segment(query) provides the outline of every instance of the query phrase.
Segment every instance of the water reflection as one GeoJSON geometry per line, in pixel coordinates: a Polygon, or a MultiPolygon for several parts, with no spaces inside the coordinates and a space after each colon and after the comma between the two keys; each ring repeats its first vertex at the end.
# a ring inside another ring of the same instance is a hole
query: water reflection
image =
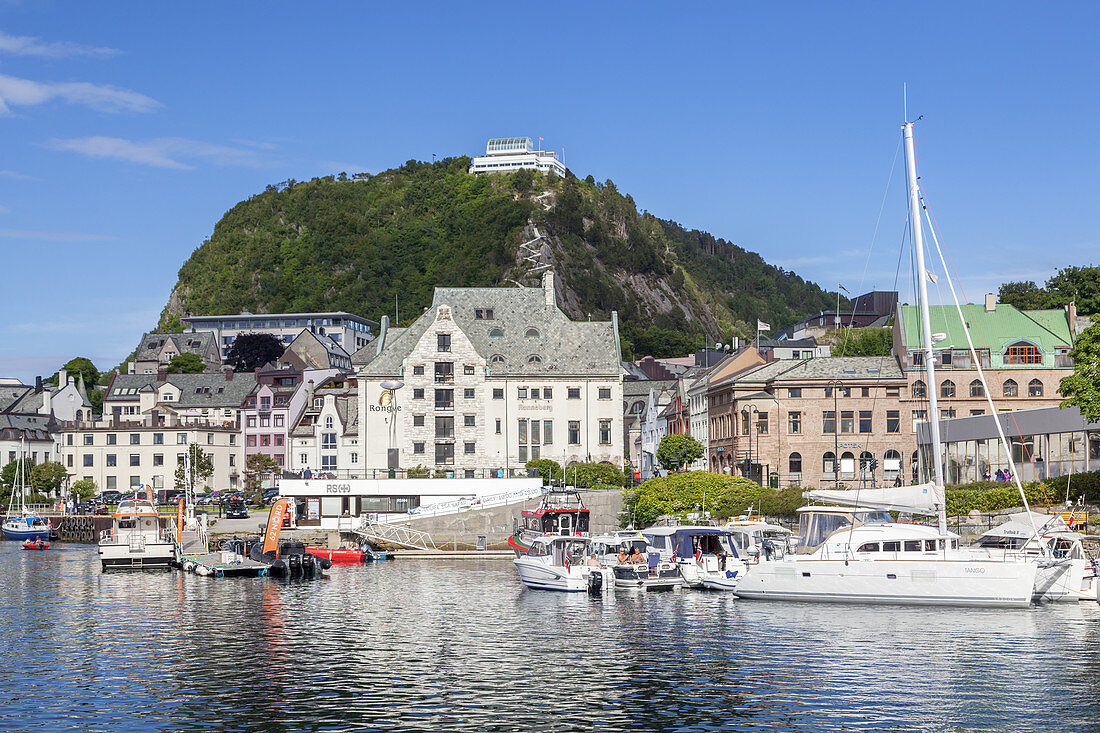
{"type": "Polygon", "coordinates": [[[1062,604],[1023,611],[915,609],[738,601],[727,594],[618,592],[598,598],[523,590],[509,562],[399,562],[336,569],[324,581],[285,583],[264,579],[208,579],[180,573],[102,574],[92,547],[68,545],[47,553],[22,553],[14,542],[0,545],[0,682],[10,695],[0,710],[0,730],[178,731],[405,730],[473,731],[603,729],[611,731],[676,730],[1100,730],[1090,711],[1098,690],[1097,605],[1062,604]]]}

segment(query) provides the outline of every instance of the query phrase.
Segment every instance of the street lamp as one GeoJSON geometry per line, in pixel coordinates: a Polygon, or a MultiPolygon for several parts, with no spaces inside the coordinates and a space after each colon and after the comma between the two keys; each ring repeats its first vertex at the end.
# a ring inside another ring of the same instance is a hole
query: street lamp
{"type": "MultiPolygon", "coordinates": [[[[752,431],[753,415],[759,413],[758,408],[753,403],[749,403],[742,408],[742,413],[745,417],[747,421],[749,430],[748,434],[748,450],[749,456],[747,470],[747,476],[752,481],[752,457],[753,453],[752,446],[752,431]]],[[[757,440],[757,454],[759,451],[759,430],[757,426],[756,436],[757,440]]]]}
{"type": "Polygon", "coordinates": [[[839,442],[840,416],[838,411],[837,398],[837,394],[838,388],[842,389],[846,389],[844,383],[838,379],[833,379],[828,381],[826,387],[830,392],[831,390],[834,401],[834,488],[839,488],[839,470],[840,466],[839,449],[839,442]]]}

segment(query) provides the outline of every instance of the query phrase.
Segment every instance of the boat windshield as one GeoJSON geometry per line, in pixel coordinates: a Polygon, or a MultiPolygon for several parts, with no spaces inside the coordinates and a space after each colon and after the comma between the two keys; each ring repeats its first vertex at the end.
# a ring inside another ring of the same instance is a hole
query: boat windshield
{"type": "Polygon", "coordinates": [[[799,552],[808,552],[821,545],[833,533],[838,530],[852,525],[851,515],[845,514],[823,513],[806,513],[801,515],[797,548],[799,552]]]}
{"type": "Polygon", "coordinates": [[[870,523],[890,523],[893,521],[889,513],[885,511],[873,511],[869,512],[860,512],[855,514],[856,521],[863,524],[870,523]]]}

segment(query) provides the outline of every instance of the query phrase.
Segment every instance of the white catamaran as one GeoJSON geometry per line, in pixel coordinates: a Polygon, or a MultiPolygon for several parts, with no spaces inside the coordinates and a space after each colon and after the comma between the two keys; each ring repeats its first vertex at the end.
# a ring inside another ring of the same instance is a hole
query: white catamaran
{"type": "MultiPolygon", "coordinates": [[[[808,498],[827,501],[839,506],[811,506],[800,509],[800,527],[796,552],[780,557],[764,558],[748,572],[734,593],[745,598],[954,606],[1026,607],[1033,601],[1039,564],[1020,554],[1004,554],[998,557],[959,547],[957,535],[948,531],[938,420],[929,421],[934,479],[931,483],[902,487],[864,490],[816,490],[803,494],[808,498]],[[888,511],[938,515],[938,527],[892,522],[888,511]]],[[[921,215],[921,200],[918,188],[912,122],[905,122],[903,132],[908,173],[910,229],[915,252],[922,335],[922,354],[927,373],[927,384],[934,385],[934,353],[930,322],[921,215]]],[[[938,415],[935,389],[929,389],[929,415],[938,415]]]]}

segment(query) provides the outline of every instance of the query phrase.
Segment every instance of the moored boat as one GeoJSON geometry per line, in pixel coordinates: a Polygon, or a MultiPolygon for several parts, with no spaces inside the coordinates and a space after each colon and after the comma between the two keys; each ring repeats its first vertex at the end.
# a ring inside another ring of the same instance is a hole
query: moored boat
{"type": "Polygon", "coordinates": [[[589,509],[584,505],[578,490],[570,487],[557,488],[551,487],[544,493],[537,508],[533,510],[522,510],[519,525],[508,541],[518,557],[525,555],[530,548],[533,539],[546,535],[581,535],[589,533],[589,509]]]}
{"type": "Polygon", "coordinates": [[[112,527],[101,533],[98,549],[102,568],[153,569],[167,568],[176,557],[176,545],[170,530],[161,530],[158,512],[154,503],[149,498],[135,498],[121,501],[112,517],[112,527]]]}
{"type": "Polygon", "coordinates": [[[21,437],[20,450],[20,457],[18,462],[19,476],[19,487],[13,487],[9,503],[8,511],[0,528],[7,540],[48,540],[52,531],[49,521],[30,509],[26,503],[26,480],[24,443],[21,437]]]}
{"type": "Polygon", "coordinates": [[[692,588],[725,591],[734,591],[745,576],[746,565],[739,555],[733,540],[733,533],[729,528],[710,526],[662,526],[642,530],[642,534],[656,552],[676,565],[687,586],[692,588]]]}
{"type": "Polygon", "coordinates": [[[49,549],[50,545],[49,542],[39,538],[32,540],[25,540],[22,544],[22,550],[44,550],[49,549]]]}
{"type": "Polygon", "coordinates": [[[604,567],[610,568],[614,575],[614,585],[616,589],[625,588],[641,588],[645,590],[672,590],[683,585],[683,578],[675,564],[667,560],[662,560],[659,553],[651,552],[645,537],[635,532],[624,532],[592,537],[592,551],[604,567]]]}
{"type": "Polygon", "coordinates": [[[514,560],[521,582],[529,588],[569,592],[586,592],[597,593],[613,587],[612,572],[600,566],[592,550],[592,542],[588,537],[544,535],[533,539],[528,550],[514,560]]]}

